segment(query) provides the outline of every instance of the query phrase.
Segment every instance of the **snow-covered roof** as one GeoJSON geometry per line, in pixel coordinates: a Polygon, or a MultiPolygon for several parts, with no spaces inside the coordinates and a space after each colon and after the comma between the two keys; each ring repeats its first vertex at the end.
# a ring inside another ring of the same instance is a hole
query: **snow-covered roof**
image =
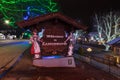
{"type": "Polygon", "coordinates": [[[111,45],[116,43],[120,41],[120,37],[116,38],[108,42],[107,44],[111,45]]]}

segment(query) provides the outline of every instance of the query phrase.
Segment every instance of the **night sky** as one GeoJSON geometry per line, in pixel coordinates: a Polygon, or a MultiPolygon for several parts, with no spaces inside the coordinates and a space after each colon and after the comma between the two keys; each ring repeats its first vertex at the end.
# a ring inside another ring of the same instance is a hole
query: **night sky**
{"type": "Polygon", "coordinates": [[[61,12],[68,16],[76,19],[77,18],[81,19],[81,22],[86,25],[89,26],[90,26],[91,16],[95,13],[103,13],[107,11],[114,10],[120,10],[120,3],[118,2],[116,1],[118,0],[55,0],[59,3],[58,4],[60,7],[61,12]]]}

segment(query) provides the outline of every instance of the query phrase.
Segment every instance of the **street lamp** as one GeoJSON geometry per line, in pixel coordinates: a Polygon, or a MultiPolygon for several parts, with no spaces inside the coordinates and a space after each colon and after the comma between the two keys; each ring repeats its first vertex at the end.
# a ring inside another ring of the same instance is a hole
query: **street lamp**
{"type": "Polygon", "coordinates": [[[5,20],[5,23],[8,24],[11,22],[9,20],[5,20]]]}
{"type": "MultiPolygon", "coordinates": [[[[87,48],[87,52],[90,53],[93,51],[92,48],[87,48]]],[[[91,54],[88,56],[91,57],[91,54]]]]}
{"type": "Polygon", "coordinates": [[[87,48],[88,53],[89,52],[92,52],[92,48],[87,48]]]}
{"type": "MultiPolygon", "coordinates": [[[[91,65],[91,57],[92,56],[88,55],[87,59],[87,63],[88,61],[91,65]]],[[[92,48],[87,48],[87,52],[90,52],[88,53],[92,52],[92,48]]]]}

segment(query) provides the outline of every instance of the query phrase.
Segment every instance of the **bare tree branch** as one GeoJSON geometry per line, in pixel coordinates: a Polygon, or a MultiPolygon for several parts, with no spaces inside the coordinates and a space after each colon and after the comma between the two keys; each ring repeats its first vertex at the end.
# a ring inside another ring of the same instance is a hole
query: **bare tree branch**
{"type": "Polygon", "coordinates": [[[115,12],[111,11],[110,12],[104,15],[97,16],[99,15],[97,14],[96,13],[94,18],[96,22],[95,25],[96,23],[98,35],[101,35],[99,36],[98,36],[100,41],[103,40],[106,42],[102,44],[106,46],[105,43],[106,43],[111,40],[119,36],[120,34],[119,35],[120,31],[120,26],[119,28],[120,24],[119,25],[120,21],[120,13],[119,12],[115,12]]]}

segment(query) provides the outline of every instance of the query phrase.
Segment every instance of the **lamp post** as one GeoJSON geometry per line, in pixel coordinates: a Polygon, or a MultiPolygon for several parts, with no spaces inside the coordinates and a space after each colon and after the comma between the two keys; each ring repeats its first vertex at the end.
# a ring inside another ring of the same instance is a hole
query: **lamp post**
{"type": "Polygon", "coordinates": [[[87,50],[89,53],[92,52],[92,48],[87,48],[87,50]]]}
{"type": "Polygon", "coordinates": [[[5,24],[9,24],[11,22],[9,20],[5,20],[5,24]]]}
{"type": "MultiPolygon", "coordinates": [[[[90,53],[94,50],[91,49],[93,48],[87,48],[87,52],[90,53]]],[[[92,54],[90,54],[90,55],[91,55],[92,54]]]]}
{"type": "MultiPolygon", "coordinates": [[[[92,48],[87,48],[87,52],[90,53],[92,52],[92,48]]],[[[91,64],[91,56],[87,56],[89,57],[89,61],[91,64]]]]}

